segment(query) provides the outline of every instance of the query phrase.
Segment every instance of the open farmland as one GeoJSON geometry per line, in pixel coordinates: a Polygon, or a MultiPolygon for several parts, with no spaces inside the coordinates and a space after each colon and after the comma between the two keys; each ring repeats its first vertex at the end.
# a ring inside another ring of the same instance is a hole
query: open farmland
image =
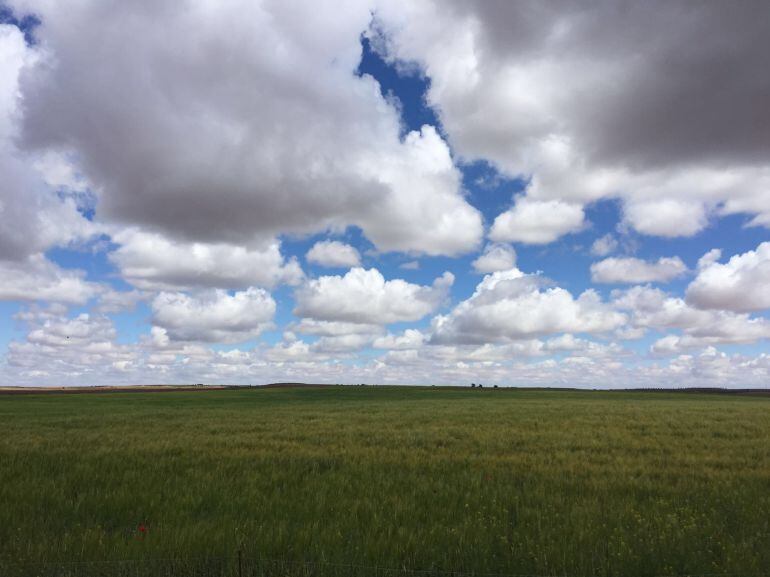
{"type": "Polygon", "coordinates": [[[181,574],[238,574],[238,551],[241,574],[322,575],[387,575],[419,571],[551,575],[613,575],[762,574],[770,572],[770,397],[669,393],[631,393],[378,387],[327,387],[140,393],[0,396],[0,575],[149,575],[174,570],[181,574]]]}

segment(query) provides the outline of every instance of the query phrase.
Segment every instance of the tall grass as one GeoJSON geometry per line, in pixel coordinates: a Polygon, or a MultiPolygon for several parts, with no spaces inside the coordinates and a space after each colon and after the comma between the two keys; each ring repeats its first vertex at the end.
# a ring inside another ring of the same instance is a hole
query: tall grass
{"type": "Polygon", "coordinates": [[[487,573],[554,575],[666,575],[770,572],[770,399],[708,395],[389,388],[368,387],[9,397],[0,397],[0,568],[31,562],[113,561],[122,559],[232,557],[239,549],[245,557],[285,560],[281,574],[302,574],[300,563],[315,563],[313,575],[334,574],[333,564],[487,573]]]}

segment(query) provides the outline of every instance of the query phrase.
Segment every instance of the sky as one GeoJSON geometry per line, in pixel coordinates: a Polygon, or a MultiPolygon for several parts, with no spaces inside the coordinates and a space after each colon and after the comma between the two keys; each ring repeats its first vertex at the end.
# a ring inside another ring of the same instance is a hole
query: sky
{"type": "Polygon", "coordinates": [[[0,385],[40,386],[291,382],[590,387],[767,387],[770,379],[770,13],[762,2],[512,2],[481,0],[222,1],[15,0],[0,3],[0,385]]]}

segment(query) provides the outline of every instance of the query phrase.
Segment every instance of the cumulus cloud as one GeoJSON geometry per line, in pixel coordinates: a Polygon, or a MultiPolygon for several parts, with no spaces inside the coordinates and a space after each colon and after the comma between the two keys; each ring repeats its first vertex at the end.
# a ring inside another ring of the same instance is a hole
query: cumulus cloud
{"type": "Polygon", "coordinates": [[[263,357],[270,362],[279,363],[312,363],[329,359],[329,356],[312,350],[310,344],[300,340],[290,340],[278,343],[264,352],[263,357]]]}
{"type": "Polygon", "coordinates": [[[635,200],[627,202],[624,207],[624,219],[638,231],[650,235],[666,237],[691,236],[705,227],[707,220],[706,209],[703,203],[683,201],[672,199],[659,199],[657,200],[635,200]]]}
{"type": "Polygon", "coordinates": [[[137,359],[136,351],[127,345],[120,345],[115,342],[116,332],[110,320],[103,316],[84,313],[72,318],[56,314],[28,315],[25,320],[31,325],[25,341],[13,341],[9,344],[7,360],[10,367],[22,377],[41,379],[49,376],[70,378],[82,384],[89,374],[121,373],[132,367],[137,359]]]}
{"type": "MultiPolygon", "coordinates": [[[[466,160],[485,159],[509,176],[525,176],[529,182],[525,198],[535,201],[557,201],[574,206],[570,227],[544,220],[546,232],[535,241],[544,242],[576,229],[579,206],[603,198],[621,198],[627,224],[648,235],[689,236],[707,226],[709,215],[745,213],[753,216],[752,224],[766,226],[770,223],[770,136],[770,122],[764,111],[770,95],[770,76],[762,56],[770,50],[769,18],[757,3],[699,5],[697,9],[663,0],[638,4],[599,2],[584,5],[493,3],[477,0],[423,0],[409,3],[385,2],[377,10],[378,26],[371,34],[380,53],[390,60],[419,66],[431,81],[426,101],[436,110],[455,153],[466,160]],[[650,29],[655,31],[655,42],[650,42],[650,29]]],[[[517,211],[503,213],[497,227],[497,239],[514,240],[506,232],[517,211]]]]}
{"type": "Polygon", "coordinates": [[[507,245],[501,244],[488,244],[481,255],[471,263],[477,273],[485,274],[515,268],[516,264],[516,254],[513,248],[507,245]]]}
{"type": "Polygon", "coordinates": [[[649,262],[636,258],[608,258],[591,265],[591,277],[594,282],[603,283],[628,283],[667,282],[681,276],[687,272],[687,267],[679,257],[662,257],[656,262],[649,262]]]}
{"type": "Polygon", "coordinates": [[[554,241],[567,233],[579,231],[584,225],[584,214],[581,206],[556,200],[543,201],[533,200],[526,197],[518,197],[514,207],[498,216],[494,222],[489,235],[493,241],[508,242],[517,241],[530,244],[546,244],[554,241]]]}
{"type": "Polygon", "coordinates": [[[63,245],[84,240],[96,233],[96,227],[79,213],[74,199],[65,195],[58,195],[47,185],[43,176],[35,167],[35,158],[19,150],[16,145],[21,117],[19,78],[23,71],[34,65],[38,58],[36,52],[25,44],[24,35],[14,26],[0,24],[0,172],[2,179],[0,186],[0,259],[22,261],[31,255],[38,253],[58,244],[63,245]]]}
{"type": "Polygon", "coordinates": [[[625,323],[625,315],[613,310],[592,290],[585,291],[576,299],[569,292],[559,287],[543,288],[541,279],[514,269],[485,276],[471,297],[457,305],[448,315],[434,317],[432,343],[473,343],[502,342],[564,332],[577,333],[603,333],[617,328],[625,323]]]}
{"type": "Polygon", "coordinates": [[[613,235],[609,233],[595,240],[591,247],[591,254],[599,257],[603,257],[609,255],[617,249],[618,243],[613,235]]]}
{"type": "Polygon", "coordinates": [[[360,266],[360,255],[357,249],[350,245],[337,241],[328,240],[316,242],[306,254],[306,261],[326,267],[337,267],[348,268],[360,266]]]}
{"type": "Polygon", "coordinates": [[[116,336],[116,332],[111,322],[106,317],[91,317],[88,313],[83,313],[74,318],[67,318],[52,320],[48,319],[41,326],[30,331],[27,336],[28,342],[39,345],[50,347],[68,347],[81,348],[85,346],[92,346],[95,341],[111,341],[116,336]]]}
{"type": "Polygon", "coordinates": [[[78,158],[82,172],[99,192],[98,216],[113,223],[128,223],[182,242],[244,245],[285,233],[310,233],[356,225],[381,250],[453,255],[475,249],[483,233],[480,213],[462,198],[460,172],[454,167],[448,146],[432,126],[402,136],[399,112],[372,77],[355,74],[361,57],[360,34],[368,28],[374,4],[356,1],[323,5],[287,5],[281,1],[189,4],[182,11],[171,1],[156,3],[151,11],[140,5],[113,3],[109,10],[100,2],[88,1],[69,6],[43,1],[14,2],[39,15],[42,23],[35,32],[45,50],[39,64],[28,69],[21,87],[25,107],[23,141],[28,150],[65,150],[78,158]],[[131,106],[114,106],[117,99],[131,106]]]}
{"type": "Polygon", "coordinates": [[[83,304],[98,294],[100,288],[97,284],[86,281],[84,272],[80,270],[64,269],[49,261],[41,254],[33,254],[24,260],[18,261],[0,261],[0,300],[37,301],[48,301],[78,304],[83,304]]]}
{"type": "Polygon", "coordinates": [[[568,352],[594,358],[599,357],[616,357],[624,352],[622,347],[616,343],[602,343],[591,340],[578,338],[571,334],[567,333],[547,340],[544,345],[544,350],[550,352],[568,352]]]}
{"type": "Polygon", "coordinates": [[[426,340],[424,334],[420,331],[416,329],[406,329],[402,334],[398,335],[388,334],[378,338],[373,342],[373,347],[378,349],[399,350],[408,350],[420,348],[426,340]]]}
{"type": "Polygon", "coordinates": [[[433,312],[444,302],[455,277],[448,271],[435,280],[432,287],[409,283],[401,279],[386,280],[377,269],[353,268],[343,276],[325,276],[311,280],[297,289],[295,293],[296,307],[293,314],[318,320],[382,325],[397,322],[416,321],[433,312]]]}
{"type": "Polygon", "coordinates": [[[270,295],[262,289],[252,287],[244,291],[236,292],[231,295],[223,290],[216,290],[193,296],[182,293],[161,292],[152,302],[152,323],[158,327],[163,328],[171,339],[184,341],[235,342],[247,340],[255,337],[265,330],[272,327],[272,321],[276,308],[276,303],[270,295]]]}
{"type": "Polygon", "coordinates": [[[119,268],[123,277],[137,288],[152,290],[168,290],[198,288],[217,288],[240,289],[256,285],[270,288],[283,282],[292,286],[300,283],[304,275],[296,259],[285,260],[281,253],[279,241],[272,240],[249,247],[222,243],[178,242],[156,233],[150,233],[134,229],[123,229],[113,234],[113,241],[120,245],[108,257],[119,268]]]}
{"type": "Polygon", "coordinates": [[[103,288],[100,292],[98,298],[98,302],[94,308],[96,312],[104,314],[109,313],[128,312],[134,310],[139,302],[145,301],[149,299],[151,295],[145,292],[136,290],[126,291],[118,291],[111,288],[103,288]]]}
{"type": "Polygon", "coordinates": [[[441,370],[451,366],[458,370],[458,374],[464,373],[467,380],[475,379],[481,375],[472,372],[478,368],[487,368],[494,366],[501,368],[508,364],[514,359],[542,356],[543,352],[543,342],[537,339],[529,339],[503,344],[496,344],[488,343],[480,345],[439,345],[435,344],[425,347],[405,347],[392,349],[384,357],[385,362],[391,366],[408,367],[425,371],[429,375],[429,366],[433,365],[437,369],[441,370]]]}
{"type": "Polygon", "coordinates": [[[310,347],[313,352],[325,354],[346,353],[360,350],[371,344],[375,337],[373,334],[354,334],[321,337],[314,343],[310,347]]]}
{"type": "Polygon", "coordinates": [[[770,308],[770,242],[763,242],[755,250],[732,256],[728,262],[723,264],[718,262],[722,252],[714,249],[701,258],[698,264],[699,269],[696,277],[688,287],[686,293],[687,301],[698,307],[710,309],[725,309],[740,312],[758,311],[770,308]]]}
{"type": "Polygon", "coordinates": [[[348,322],[317,320],[309,318],[304,318],[297,323],[290,325],[292,331],[303,334],[332,337],[354,334],[377,334],[383,332],[382,326],[375,324],[371,324],[348,322]]]}
{"type": "Polygon", "coordinates": [[[385,331],[382,325],[334,321],[325,321],[305,318],[289,326],[291,330],[284,334],[284,340],[291,341],[296,340],[296,333],[321,337],[307,349],[314,353],[328,354],[333,353],[346,353],[359,350],[371,344],[374,340],[382,335],[385,331]]]}
{"type": "Polygon", "coordinates": [[[630,325],[637,328],[663,331],[680,330],[683,336],[667,335],[656,346],[657,351],[707,346],[728,343],[753,343],[770,337],[770,322],[761,317],[752,318],[747,314],[739,314],[724,310],[703,310],[691,306],[683,299],[671,296],[660,290],[646,286],[639,286],[623,291],[614,291],[613,296],[613,304],[616,308],[630,312],[630,325]]]}

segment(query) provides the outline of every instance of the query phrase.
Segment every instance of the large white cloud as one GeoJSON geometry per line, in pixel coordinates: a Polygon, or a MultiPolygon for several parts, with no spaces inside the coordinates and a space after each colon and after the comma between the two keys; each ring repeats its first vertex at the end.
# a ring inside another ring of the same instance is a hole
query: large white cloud
{"type": "Polygon", "coordinates": [[[22,261],[31,255],[38,253],[58,244],[63,245],[88,238],[96,232],[96,227],[79,213],[74,199],[66,195],[60,196],[46,184],[44,176],[36,167],[36,157],[24,153],[17,148],[19,126],[22,116],[22,105],[19,95],[19,77],[25,69],[35,65],[37,58],[35,50],[26,45],[23,34],[15,26],[0,24],[0,176],[0,260],[22,261]]]}
{"type": "MultiPolygon", "coordinates": [[[[770,18],[758,3],[690,5],[663,1],[638,3],[594,2],[590,5],[472,0],[419,0],[411,3],[382,1],[377,12],[378,29],[371,35],[380,52],[393,61],[416,63],[432,81],[426,99],[438,113],[454,151],[465,160],[486,159],[508,175],[529,178],[525,199],[535,202],[557,201],[577,206],[602,198],[622,198],[626,223],[647,235],[690,236],[708,225],[710,215],[741,213],[753,215],[752,224],[767,226],[770,222],[770,122],[765,112],[770,93],[770,74],[763,57],[770,49],[770,18]]],[[[502,214],[492,231],[499,239],[530,241],[525,233],[515,239],[518,208],[502,214]]],[[[573,230],[580,224],[576,215],[571,226],[558,226],[545,218],[543,236],[528,237],[543,243],[573,230]]],[[[523,230],[537,229],[537,220],[523,230]]]]}
{"type": "Polygon", "coordinates": [[[132,284],[143,289],[167,290],[204,287],[238,289],[256,285],[270,288],[281,283],[296,285],[303,279],[303,272],[295,259],[285,260],[280,251],[280,242],[267,240],[252,247],[218,243],[184,242],[174,241],[164,236],[133,229],[123,229],[113,234],[113,240],[120,246],[110,254],[110,260],[117,265],[123,277],[132,284]]]}
{"type": "Polygon", "coordinates": [[[222,290],[216,290],[193,296],[182,293],[161,292],[152,302],[153,324],[164,329],[171,339],[186,341],[231,342],[243,341],[257,336],[262,332],[271,327],[276,308],[276,304],[270,294],[261,289],[252,287],[244,291],[238,292],[231,295],[222,290]]]}
{"type": "Polygon", "coordinates": [[[710,252],[699,263],[698,275],[689,286],[686,293],[687,301],[701,308],[724,309],[741,312],[757,311],[770,308],[770,242],[763,242],[755,250],[731,257],[727,263],[716,262],[721,255],[720,251],[710,252]]]}
{"type": "Polygon", "coordinates": [[[681,276],[687,272],[687,267],[679,257],[662,257],[656,262],[649,262],[636,258],[608,258],[591,265],[591,277],[594,282],[603,283],[630,283],[667,282],[681,276]]]}
{"type": "Polygon", "coordinates": [[[485,276],[471,297],[460,303],[447,315],[434,317],[432,341],[436,343],[486,343],[525,339],[562,332],[577,333],[603,333],[617,328],[625,323],[625,315],[613,310],[592,290],[587,290],[576,299],[567,291],[559,287],[543,288],[541,279],[514,269],[485,276]]]}
{"type": "Polygon", "coordinates": [[[432,287],[409,283],[401,279],[386,280],[377,269],[353,268],[343,276],[325,276],[311,280],[295,291],[296,307],[294,311],[296,315],[324,321],[338,321],[379,325],[391,323],[418,320],[435,311],[447,299],[449,287],[453,284],[454,276],[447,272],[435,280],[432,287]]]}
{"type": "Polygon", "coordinates": [[[450,255],[470,251],[478,245],[483,232],[480,214],[462,198],[460,173],[453,164],[448,147],[432,126],[402,137],[398,107],[383,97],[375,79],[355,74],[361,55],[360,34],[368,28],[373,7],[369,2],[286,3],[281,1],[205,3],[160,1],[148,6],[116,2],[86,1],[67,5],[46,0],[13,2],[22,11],[34,11],[42,21],[36,32],[45,55],[40,64],[27,71],[21,86],[24,102],[24,143],[30,149],[71,151],[99,194],[97,215],[112,222],[126,223],[182,241],[240,245],[288,232],[306,233],[358,225],[379,249],[450,255]]]}

